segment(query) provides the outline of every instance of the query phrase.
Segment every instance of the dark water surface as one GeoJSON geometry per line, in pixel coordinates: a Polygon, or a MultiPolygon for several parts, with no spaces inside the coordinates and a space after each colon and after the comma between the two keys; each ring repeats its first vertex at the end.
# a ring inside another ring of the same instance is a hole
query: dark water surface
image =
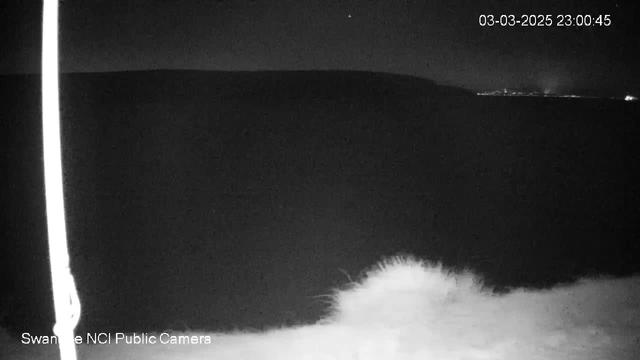
{"type": "MultiPolygon", "coordinates": [[[[192,328],[262,327],[290,321],[315,321],[326,307],[316,296],[348,281],[339,268],[354,276],[384,256],[405,251],[452,266],[468,266],[485,275],[491,284],[546,286],[587,274],[625,275],[637,271],[640,188],[638,165],[640,104],[607,100],[478,97],[410,77],[362,73],[284,73],[146,72],[66,75],[62,78],[63,136],[68,227],[72,263],[84,308],[82,329],[120,331],[163,329],[182,321],[192,328]]],[[[40,129],[39,78],[31,76],[3,76],[1,88],[7,100],[2,109],[2,220],[4,289],[14,294],[6,323],[19,331],[49,329],[52,317],[46,241],[40,129]]]]}

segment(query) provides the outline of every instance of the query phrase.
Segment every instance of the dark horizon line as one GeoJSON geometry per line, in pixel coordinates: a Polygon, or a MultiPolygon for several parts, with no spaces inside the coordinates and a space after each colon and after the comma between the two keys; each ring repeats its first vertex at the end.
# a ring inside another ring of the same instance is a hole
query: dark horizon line
{"type": "MultiPolygon", "coordinates": [[[[475,93],[490,92],[505,89],[515,90],[520,89],[534,89],[536,86],[527,86],[517,87],[505,85],[499,88],[475,88],[446,82],[442,82],[418,75],[395,72],[357,69],[347,69],[343,68],[329,69],[259,69],[237,70],[198,69],[194,68],[150,68],[146,69],[129,69],[115,70],[93,71],[60,71],[59,75],[69,75],[82,74],[86,75],[97,74],[135,73],[154,72],[198,72],[241,73],[276,72],[353,72],[377,74],[387,74],[401,76],[411,77],[431,82],[435,85],[439,86],[452,87],[475,93]]],[[[620,90],[584,88],[576,88],[571,93],[567,92],[560,92],[556,95],[575,95],[611,97],[630,95],[637,96],[628,91],[620,90]]],[[[20,72],[0,73],[0,77],[7,76],[36,76],[41,75],[41,71],[35,72],[20,72]]],[[[537,91],[542,92],[543,88],[537,91]]]]}
{"type": "MultiPolygon", "coordinates": [[[[398,72],[375,70],[341,68],[329,69],[262,69],[240,70],[227,70],[207,69],[185,68],[150,68],[146,69],[132,69],[97,71],[60,71],[59,75],[70,75],[81,74],[85,75],[98,74],[140,73],[151,72],[182,72],[237,73],[259,73],[270,72],[295,73],[332,72],[391,75],[396,76],[417,79],[423,81],[427,81],[437,86],[458,88],[471,93],[474,93],[481,90],[434,80],[423,76],[398,72]]],[[[23,72],[21,73],[0,73],[0,77],[5,76],[21,76],[19,75],[36,76],[41,75],[41,72],[23,72]]]]}

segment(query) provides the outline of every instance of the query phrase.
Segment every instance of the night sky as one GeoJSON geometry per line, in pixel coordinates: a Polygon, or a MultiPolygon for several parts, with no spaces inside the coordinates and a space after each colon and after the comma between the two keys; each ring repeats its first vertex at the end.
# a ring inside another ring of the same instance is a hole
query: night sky
{"type": "MultiPolygon", "coordinates": [[[[606,1],[498,1],[494,0],[464,1],[355,0],[345,1],[281,0],[199,0],[157,1],[153,0],[86,2],[68,0],[61,3],[61,70],[67,72],[92,72],[155,69],[253,70],[346,69],[381,71],[414,75],[474,90],[493,90],[507,87],[556,92],[561,94],[593,92],[609,96],[621,96],[640,93],[640,58],[637,47],[640,42],[636,16],[640,11],[636,2],[606,1]],[[481,14],[507,15],[540,14],[551,15],[552,27],[480,27],[479,18],[481,14]],[[559,15],[591,15],[592,27],[558,27],[559,15]],[[610,26],[594,24],[599,16],[610,14],[610,26]]],[[[2,50],[0,54],[0,73],[39,72],[41,2],[8,0],[3,2],[0,17],[2,50]]]]}

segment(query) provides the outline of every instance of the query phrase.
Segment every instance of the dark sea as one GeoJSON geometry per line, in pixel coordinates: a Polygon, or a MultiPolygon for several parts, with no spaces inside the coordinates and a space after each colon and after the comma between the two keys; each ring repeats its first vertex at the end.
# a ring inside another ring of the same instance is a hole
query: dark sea
{"type": "MultiPolygon", "coordinates": [[[[83,309],[79,332],[257,328],[318,321],[328,308],[321,295],[356,278],[383,257],[405,252],[454,268],[471,267],[498,290],[512,286],[546,287],[587,275],[627,275],[638,272],[640,208],[640,103],[611,100],[485,97],[409,76],[361,72],[239,72],[153,71],[143,72],[64,74],[61,79],[62,142],[69,253],[83,309]]],[[[30,75],[0,76],[4,101],[0,109],[0,171],[2,183],[0,218],[3,326],[17,332],[50,331],[53,321],[44,200],[39,76],[30,75]]]]}

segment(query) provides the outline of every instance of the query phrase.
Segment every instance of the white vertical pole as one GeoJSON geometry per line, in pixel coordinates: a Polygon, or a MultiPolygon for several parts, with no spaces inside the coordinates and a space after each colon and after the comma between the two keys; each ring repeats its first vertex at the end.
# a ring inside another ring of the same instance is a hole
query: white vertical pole
{"type": "Polygon", "coordinates": [[[53,330],[58,339],[61,360],[76,360],[74,336],[74,329],[79,319],[80,311],[80,305],[69,266],[63,192],[61,151],[60,130],[59,95],[58,42],[58,0],[44,0],[43,8],[42,65],[42,115],[45,189],[49,252],[56,323],[53,330]]]}

